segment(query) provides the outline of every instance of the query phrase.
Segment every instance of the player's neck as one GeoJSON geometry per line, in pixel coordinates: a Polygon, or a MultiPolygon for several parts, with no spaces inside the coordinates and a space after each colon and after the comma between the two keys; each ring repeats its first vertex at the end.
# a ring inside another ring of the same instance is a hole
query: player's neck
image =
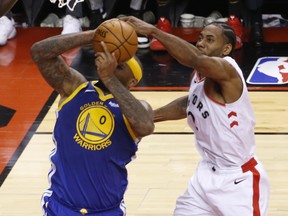
{"type": "Polygon", "coordinates": [[[102,90],[105,95],[108,94],[110,94],[110,92],[101,80],[100,80],[94,85],[96,86],[102,90]]]}

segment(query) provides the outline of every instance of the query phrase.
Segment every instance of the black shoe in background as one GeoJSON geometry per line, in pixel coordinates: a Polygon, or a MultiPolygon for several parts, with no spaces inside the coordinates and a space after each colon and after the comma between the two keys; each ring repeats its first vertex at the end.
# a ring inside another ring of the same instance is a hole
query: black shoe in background
{"type": "Polygon", "coordinates": [[[89,29],[92,30],[96,29],[105,19],[107,14],[105,10],[106,9],[100,8],[102,9],[92,10],[91,9],[90,18],[90,24],[89,29]]]}
{"type": "Polygon", "coordinates": [[[129,15],[133,16],[139,19],[142,19],[143,17],[143,11],[141,10],[135,10],[131,8],[130,9],[129,15]]]}
{"type": "Polygon", "coordinates": [[[258,47],[262,45],[263,44],[264,36],[263,38],[262,24],[258,22],[256,22],[252,25],[250,35],[250,41],[253,42],[256,47],[258,47]]]}

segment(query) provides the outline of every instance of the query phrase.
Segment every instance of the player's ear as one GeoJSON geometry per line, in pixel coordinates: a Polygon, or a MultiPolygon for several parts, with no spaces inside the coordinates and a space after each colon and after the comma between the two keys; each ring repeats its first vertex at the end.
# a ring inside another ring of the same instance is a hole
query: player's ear
{"type": "Polygon", "coordinates": [[[227,56],[231,53],[232,49],[232,44],[230,43],[228,43],[224,45],[223,53],[222,54],[223,56],[227,56]]]}
{"type": "Polygon", "coordinates": [[[128,82],[128,85],[129,89],[137,85],[138,82],[136,78],[132,77],[128,82]]]}

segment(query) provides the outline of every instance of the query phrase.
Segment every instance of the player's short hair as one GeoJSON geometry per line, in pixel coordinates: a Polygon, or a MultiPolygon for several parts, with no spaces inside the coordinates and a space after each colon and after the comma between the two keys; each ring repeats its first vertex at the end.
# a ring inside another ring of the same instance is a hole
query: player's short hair
{"type": "Polygon", "coordinates": [[[227,40],[227,43],[230,43],[232,45],[232,49],[230,53],[228,54],[231,56],[232,56],[236,45],[236,34],[233,28],[228,24],[224,22],[217,21],[213,22],[212,22],[207,25],[214,25],[223,29],[223,33],[227,40]]]}

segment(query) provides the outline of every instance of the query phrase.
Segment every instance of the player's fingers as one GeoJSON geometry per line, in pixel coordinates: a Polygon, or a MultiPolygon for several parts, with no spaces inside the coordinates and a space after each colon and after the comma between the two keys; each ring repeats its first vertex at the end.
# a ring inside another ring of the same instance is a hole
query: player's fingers
{"type": "Polygon", "coordinates": [[[106,42],[101,41],[101,44],[103,48],[105,55],[106,60],[110,62],[114,61],[114,59],[112,55],[108,49],[105,43],[106,42]]]}
{"type": "Polygon", "coordinates": [[[95,54],[95,60],[99,60],[97,61],[102,62],[106,60],[107,58],[105,54],[106,53],[100,52],[99,52],[95,54]]]}
{"type": "Polygon", "coordinates": [[[124,17],[120,17],[119,20],[126,22],[127,20],[131,18],[132,17],[126,16],[122,16],[124,17]]]}
{"type": "Polygon", "coordinates": [[[95,62],[96,62],[100,63],[104,61],[104,59],[101,55],[95,58],[95,62]]]}
{"type": "Polygon", "coordinates": [[[97,66],[98,67],[104,64],[105,61],[107,61],[107,57],[106,57],[105,53],[101,52],[99,52],[95,54],[95,62],[97,66]]]}
{"type": "Polygon", "coordinates": [[[103,48],[104,52],[106,55],[110,55],[110,53],[104,41],[101,41],[101,45],[103,48]]]}
{"type": "Polygon", "coordinates": [[[112,54],[113,61],[116,62],[117,62],[117,61],[114,51],[112,54]]]}
{"type": "Polygon", "coordinates": [[[130,25],[134,28],[135,28],[135,26],[134,21],[135,23],[134,17],[128,16],[127,17],[122,17],[120,18],[123,22],[124,21],[130,25]],[[123,18],[123,20],[121,19],[123,18]]]}
{"type": "Polygon", "coordinates": [[[95,54],[95,58],[102,57],[104,55],[106,55],[102,52],[98,52],[96,53],[95,54]]]}
{"type": "Polygon", "coordinates": [[[103,43],[101,40],[101,44],[105,53],[105,59],[109,62],[115,64],[113,63],[117,62],[117,60],[114,53],[111,54],[106,45],[104,41],[103,43]]]}

